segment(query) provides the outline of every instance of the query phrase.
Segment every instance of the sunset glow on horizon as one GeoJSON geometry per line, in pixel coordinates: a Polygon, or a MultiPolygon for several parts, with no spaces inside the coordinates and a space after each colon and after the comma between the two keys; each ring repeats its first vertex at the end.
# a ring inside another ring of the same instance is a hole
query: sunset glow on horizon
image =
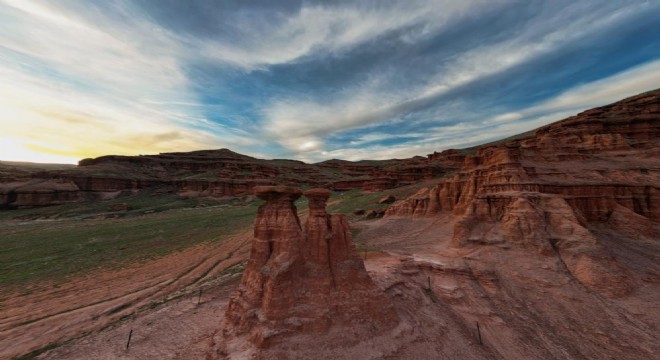
{"type": "Polygon", "coordinates": [[[262,158],[292,158],[310,162],[338,158],[350,160],[400,158],[484,143],[527,131],[585,110],[660,87],[660,36],[652,30],[660,14],[660,2],[652,1],[532,1],[524,6],[515,1],[453,1],[437,0],[344,2],[290,1],[252,5],[233,2],[87,1],[0,0],[0,160],[76,164],[80,159],[111,154],[131,155],[224,148],[262,158]]]}

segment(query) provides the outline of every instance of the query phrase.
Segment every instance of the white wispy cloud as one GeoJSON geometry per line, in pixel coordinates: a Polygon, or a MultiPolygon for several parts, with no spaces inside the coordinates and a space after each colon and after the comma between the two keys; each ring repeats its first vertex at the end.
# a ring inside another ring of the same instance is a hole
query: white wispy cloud
{"type": "Polygon", "coordinates": [[[439,97],[465,85],[502,72],[553,51],[562,46],[612,27],[645,9],[644,5],[617,8],[606,7],[587,13],[574,12],[572,6],[540,22],[535,22],[522,30],[515,36],[496,43],[488,44],[457,54],[437,67],[434,73],[427,75],[427,81],[403,89],[389,78],[397,78],[387,72],[361,83],[345,88],[330,99],[311,99],[291,98],[277,99],[263,108],[264,126],[268,135],[299,156],[313,151],[324,155],[324,137],[328,134],[393,121],[430,103],[439,97]]]}
{"type": "Polygon", "coordinates": [[[419,43],[450,33],[454,25],[471,22],[485,14],[518,2],[505,0],[450,1],[446,0],[375,1],[312,4],[304,3],[296,9],[270,13],[258,18],[248,5],[218,18],[230,31],[197,36],[156,21],[147,10],[129,1],[102,3],[101,8],[86,2],[50,2],[31,0],[0,0],[0,120],[3,132],[0,136],[0,159],[58,161],[72,162],[83,156],[147,153],[226,147],[240,151],[294,157],[315,162],[332,157],[353,159],[403,157],[493,140],[537,127],[567,115],[658,86],[658,63],[652,63],[609,78],[574,88],[542,103],[470,121],[482,114],[470,113],[469,100],[445,100],[456,91],[484,79],[504,73],[563,48],[578,45],[585,39],[616,28],[643,12],[659,8],[657,3],[647,1],[593,2],[569,2],[544,6],[532,21],[516,23],[515,30],[466,47],[444,51],[409,55],[421,61],[408,63],[403,55],[392,66],[374,67],[322,92],[281,91],[271,94],[254,81],[255,97],[240,102],[251,108],[244,113],[212,95],[217,104],[205,104],[199,93],[205,91],[189,71],[200,64],[214,69],[207,74],[234,74],[233,82],[275,74],[279,65],[299,66],[348,57],[363,47],[375,46],[381,51],[419,43]],[[414,120],[413,133],[391,131],[414,120]],[[387,140],[407,141],[397,145],[373,145],[387,140]],[[405,66],[425,65],[408,73],[405,66]],[[232,116],[225,124],[215,119],[232,116]]]}
{"type": "Polygon", "coordinates": [[[461,1],[439,0],[412,0],[403,2],[377,2],[368,1],[337,5],[329,3],[321,5],[304,5],[293,15],[281,18],[273,23],[256,23],[251,13],[227,19],[235,29],[241,29],[237,39],[202,41],[197,44],[204,55],[248,71],[262,69],[272,65],[289,63],[311,55],[326,54],[337,54],[402,28],[414,26],[419,30],[402,35],[401,41],[412,42],[429,35],[448,25],[478,7],[490,7],[497,4],[491,1],[479,0],[461,1]]]}
{"type": "MultiPolygon", "coordinates": [[[[660,86],[660,59],[627,70],[609,77],[575,87],[555,98],[546,101],[542,103],[517,112],[515,116],[521,118],[526,116],[568,111],[573,112],[604,105],[645,91],[652,90],[660,86]]],[[[499,117],[512,116],[512,114],[504,114],[499,117]]]]}
{"type": "Polygon", "coordinates": [[[182,69],[183,46],[163,29],[140,19],[123,22],[104,17],[94,24],[75,11],[55,3],[4,0],[0,5],[0,18],[12,25],[0,28],[0,104],[0,118],[3,130],[1,159],[73,162],[84,156],[148,153],[243,145],[255,142],[242,134],[220,127],[204,118],[191,84],[182,69]]]}
{"type": "MultiPolygon", "coordinates": [[[[578,113],[585,110],[609,104],[643,92],[656,89],[660,83],[660,60],[656,60],[635,67],[603,79],[580,85],[563,92],[557,96],[544,101],[538,104],[521,109],[514,112],[504,113],[478,123],[480,128],[495,128],[501,137],[509,136],[524,132],[578,113]]],[[[492,136],[487,140],[494,140],[498,138],[492,136]]]]}
{"type": "Polygon", "coordinates": [[[656,60],[605,78],[575,87],[541,103],[509,113],[504,113],[472,123],[463,123],[429,128],[423,139],[416,141],[412,144],[408,143],[392,146],[373,146],[360,149],[339,149],[308,157],[318,159],[330,156],[354,160],[364,159],[366,154],[375,159],[404,158],[426,154],[451,148],[459,148],[494,141],[528,131],[568,117],[588,109],[604,105],[647,91],[657,88],[660,83],[660,60],[656,60]]]}

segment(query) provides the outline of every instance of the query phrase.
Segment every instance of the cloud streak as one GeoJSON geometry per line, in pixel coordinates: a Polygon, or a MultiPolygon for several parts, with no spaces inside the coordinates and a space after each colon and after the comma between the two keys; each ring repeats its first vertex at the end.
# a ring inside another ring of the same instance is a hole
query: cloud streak
{"type": "Polygon", "coordinates": [[[310,100],[297,98],[276,100],[264,109],[265,125],[270,134],[284,146],[294,152],[322,152],[322,138],[324,134],[349,130],[354,128],[396,120],[408,114],[421,110],[442,100],[442,96],[471,83],[499,73],[553,51],[566,44],[616,26],[638,13],[644,11],[644,7],[624,9],[600,9],[581,16],[565,26],[554,28],[550,24],[556,24],[562,18],[573,16],[568,9],[520,31],[517,36],[460,53],[451,54],[450,59],[442,59],[445,63],[428,76],[428,81],[411,86],[400,92],[398,86],[387,78],[392,76],[386,73],[344,90],[333,99],[310,100]]]}
{"type": "Polygon", "coordinates": [[[10,160],[52,160],[63,162],[73,162],[82,157],[109,154],[130,154],[217,147],[221,145],[231,146],[252,142],[240,134],[218,128],[217,124],[206,121],[196,108],[204,105],[198,101],[184,72],[178,54],[182,47],[163,30],[144,22],[134,21],[120,28],[110,26],[107,31],[69,9],[52,8],[43,3],[24,1],[7,1],[0,9],[0,17],[11,19],[13,27],[8,27],[0,32],[2,61],[0,65],[0,105],[4,136],[3,144],[15,144],[3,147],[0,158],[10,160]]]}
{"type": "MultiPolygon", "coordinates": [[[[376,147],[372,148],[372,154],[377,154],[375,158],[384,159],[396,157],[403,158],[432,152],[455,147],[466,147],[501,139],[531,130],[576,114],[581,111],[611,103],[642,92],[654,89],[660,84],[660,59],[634,68],[601,80],[579,86],[571,89],[539,104],[522,109],[517,112],[501,114],[479,122],[461,123],[445,126],[432,127],[428,129],[411,150],[408,144],[392,147],[376,147]]],[[[362,159],[361,151],[340,150],[333,153],[355,160],[362,159]]]]}
{"type": "Polygon", "coordinates": [[[429,1],[412,0],[404,2],[375,2],[369,1],[345,4],[341,6],[333,6],[325,4],[304,6],[286,17],[280,17],[272,23],[263,24],[255,22],[250,12],[230,19],[232,28],[241,29],[237,36],[237,41],[211,41],[203,42],[200,47],[205,55],[245,70],[262,70],[269,66],[299,61],[306,57],[334,55],[338,56],[364,43],[375,41],[386,35],[406,28],[410,30],[396,39],[401,42],[414,42],[432,34],[478,7],[488,7],[492,2],[480,0],[464,1],[433,0],[429,1]]]}
{"type": "Polygon", "coordinates": [[[255,5],[225,1],[154,2],[137,0],[117,2],[48,2],[28,0],[0,0],[0,65],[0,120],[2,126],[0,159],[73,162],[80,158],[108,154],[132,154],[228,147],[243,153],[317,161],[335,157],[350,159],[404,157],[480,143],[515,134],[591,107],[658,86],[657,61],[660,57],[660,37],[647,31],[660,14],[660,3],[649,1],[508,1],[393,0],[356,2],[288,1],[255,5]]]}

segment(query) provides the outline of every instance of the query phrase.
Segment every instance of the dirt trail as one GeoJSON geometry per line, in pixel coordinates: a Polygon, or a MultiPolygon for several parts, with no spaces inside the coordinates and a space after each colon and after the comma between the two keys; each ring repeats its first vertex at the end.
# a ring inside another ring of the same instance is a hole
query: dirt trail
{"type": "Polygon", "coordinates": [[[156,306],[171,297],[194,292],[206,281],[215,277],[227,269],[245,260],[247,256],[250,233],[246,232],[217,243],[203,244],[145,263],[134,264],[117,270],[110,270],[73,278],[58,287],[47,284],[37,285],[30,294],[9,294],[3,304],[5,308],[0,319],[0,360],[28,353],[37,349],[99,329],[136,313],[156,306]]]}
{"type": "Polygon", "coordinates": [[[198,306],[198,293],[194,292],[178,298],[135,317],[115,324],[104,330],[77,340],[39,356],[40,359],[69,359],[74,360],[103,359],[204,359],[219,328],[218,324],[223,315],[228,298],[238,282],[241,274],[233,274],[223,281],[205,289],[202,295],[201,302],[198,306]],[[125,349],[130,331],[133,331],[129,348],[125,349]]]}

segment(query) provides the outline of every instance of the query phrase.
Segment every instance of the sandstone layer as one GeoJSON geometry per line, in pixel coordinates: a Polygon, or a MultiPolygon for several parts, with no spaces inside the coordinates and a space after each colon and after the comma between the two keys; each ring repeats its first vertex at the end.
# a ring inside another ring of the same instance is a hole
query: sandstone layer
{"type": "MultiPolygon", "coordinates": [[[[652,222],[660,222],[660,91],[653,91],[606,106],[588,111],[536,130],[533,134],[478,147],[465,154],[461,171],[442,179],[435,187],[422,189],[415,195],[388,208],[386,216],[434,217],[450,213],[459,219],[454,229],[453,244],[458,247],[503,244],[533,249],[545,254],[560,256],[569,271],[586,286],[612,296],[620,296],[632,291],[625,270],[607,253],[589,229],[592,224],[609,222],[616,223],[639,236],[653,237],[652,222]]],[[[430,155],[430,158],[457,157],[461,154],[454,150],[430,155]]]]}
{"type": "Polygon", "coordinates": [[[223,332],[229,343],[229,354],[238,351],[231,344],[232,340],[243,338],[261,348],[266,348],[287,335],[305,333],[324,334],[334,327],[348,327],[353,332],[358,331],[376,332],[396,325],[397,317],[389,301],[372,281],[355,249],[346,216],[326,213],[326,202],[331,192],[324,189],[313,189],[304,193],[309,203],[309,214],[303,228],[300,222],[294,202],[303,194],[299,189],[282,186],[263,186],[255,188],[255,195],[267,202],[259,208],[254,226],[254,235],[250,257],[238,290],[231,299],[226,312],[226,327],[223,332]]]}
{"type": "Polygon", "coordinates": [[[330,160],[315,164],[309,164],[299,161],[279,159],[269,160],[259,159],[236,153],[226,149],[177,153],[165,153],[157,155],[123,156],[110,155],[92,159],[80,160],[79,166],[63,169],[38,169],[0,164],[0,209],[10,209],[54,205],[71,202],[102,200],[132,193],[149,190],[191,197],[237,197],[249,195],[256,186],[280,184],[293,186],[323,187],[339,191],[361,188],[366,191],[378,191],[437,177],[461,165],[457,162],[450,164],[443,160],[436,161],[421,157],[397,160],[351,162],[340,160],[330,160]]]}

